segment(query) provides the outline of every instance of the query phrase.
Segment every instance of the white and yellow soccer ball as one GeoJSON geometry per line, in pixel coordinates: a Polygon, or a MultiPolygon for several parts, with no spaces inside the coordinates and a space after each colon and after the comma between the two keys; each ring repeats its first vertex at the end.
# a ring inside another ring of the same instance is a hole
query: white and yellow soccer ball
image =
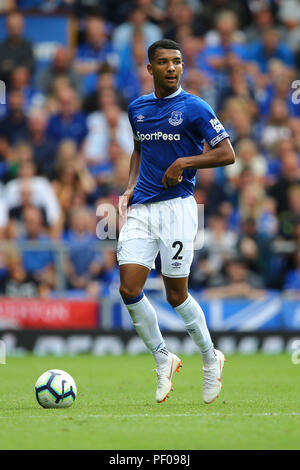
{"type": "Polygon", "coordinates": [[[41,406],[45,408],[66,408],[71,406],[75,400],[77,395],[77,389],[75,381],[67,372],[57,369],[52,369],[43,373],[38,379],[35,386],[36,399],[41,406]]]}

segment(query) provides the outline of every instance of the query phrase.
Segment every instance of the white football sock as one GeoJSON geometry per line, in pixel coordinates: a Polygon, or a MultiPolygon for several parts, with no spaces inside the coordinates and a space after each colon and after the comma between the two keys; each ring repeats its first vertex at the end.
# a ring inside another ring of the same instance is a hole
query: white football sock
{"type": "Polygon", "coordinates": [[[154,356],[157,363],[158,364],[164,361],[168,356],[168,352],[161,334],[158,324],[156,312],[143,292],[137,297],[124,302],[132,319],[132,321],[137,333],[143,341],[146,346],[154,356]]]}
{"type": "Polygon", "coordinates": [[[204,365],[207,366],[216,360],[217,358],[215,354],[213,345],[202,308],[200,306],[192,296],[188,293],[188,298],[180,305],[175,308],[176,312],[180,315],[184,322],[186,328],[189,334],[199,348],[201,352],[204,365]]]}

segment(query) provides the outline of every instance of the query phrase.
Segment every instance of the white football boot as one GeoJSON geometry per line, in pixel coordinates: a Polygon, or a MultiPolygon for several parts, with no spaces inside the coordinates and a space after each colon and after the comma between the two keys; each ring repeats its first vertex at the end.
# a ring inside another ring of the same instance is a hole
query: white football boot
{"type": "Polygon", "coordinates": [[[210,404],[219,396],[222,386],[222,372],[224,365],[225,361],[225,357],[221,351],[214,349],[217,357],[217,361],[212,366],[208,367],[203,367],[203,400],[206,404],[210,404]]]}
{"type": "Polygon", "coordinates": [[[178,358],[175,354],[169,353],[167,360],[158,366],[155,370],[157,374],[158,380],[158,386],[156,392],[156,402],[160,403],[164,402],[168,396],[170,391],[173,390],[173,386],[172,379],[174,373],[179,371],[182,366],[182,362],[180,358],[178,358]]]}

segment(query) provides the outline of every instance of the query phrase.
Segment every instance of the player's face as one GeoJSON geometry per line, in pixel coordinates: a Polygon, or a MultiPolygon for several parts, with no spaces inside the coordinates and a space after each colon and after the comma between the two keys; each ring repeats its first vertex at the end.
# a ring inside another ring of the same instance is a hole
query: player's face
{"type": "Polygon", "coordinates": [[[181,54],[179,50],[167,49],[157,49],[151,64],[147,64],[148,72],[152,75],[154,79],[154,83],[156,91],[160,91],[163,93],[170,94],[177,90],[180,78],[183,72],[184,64],[183,65],[181,54]]]}

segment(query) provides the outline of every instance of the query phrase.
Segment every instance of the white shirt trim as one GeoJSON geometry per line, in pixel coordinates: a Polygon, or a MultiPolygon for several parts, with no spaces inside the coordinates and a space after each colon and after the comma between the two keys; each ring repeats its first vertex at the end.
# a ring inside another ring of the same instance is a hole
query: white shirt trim
{"type": "Polygon", "coordinates": [[[153,93],[153,97],[156,99],[167,99],[175,97],[181,93],[182,89],[182,88],[180,85],[179,87],[175,92],[170,95],[167,96],[163,98],[158,98],[155,93],[154,91],[153,93]]]}

